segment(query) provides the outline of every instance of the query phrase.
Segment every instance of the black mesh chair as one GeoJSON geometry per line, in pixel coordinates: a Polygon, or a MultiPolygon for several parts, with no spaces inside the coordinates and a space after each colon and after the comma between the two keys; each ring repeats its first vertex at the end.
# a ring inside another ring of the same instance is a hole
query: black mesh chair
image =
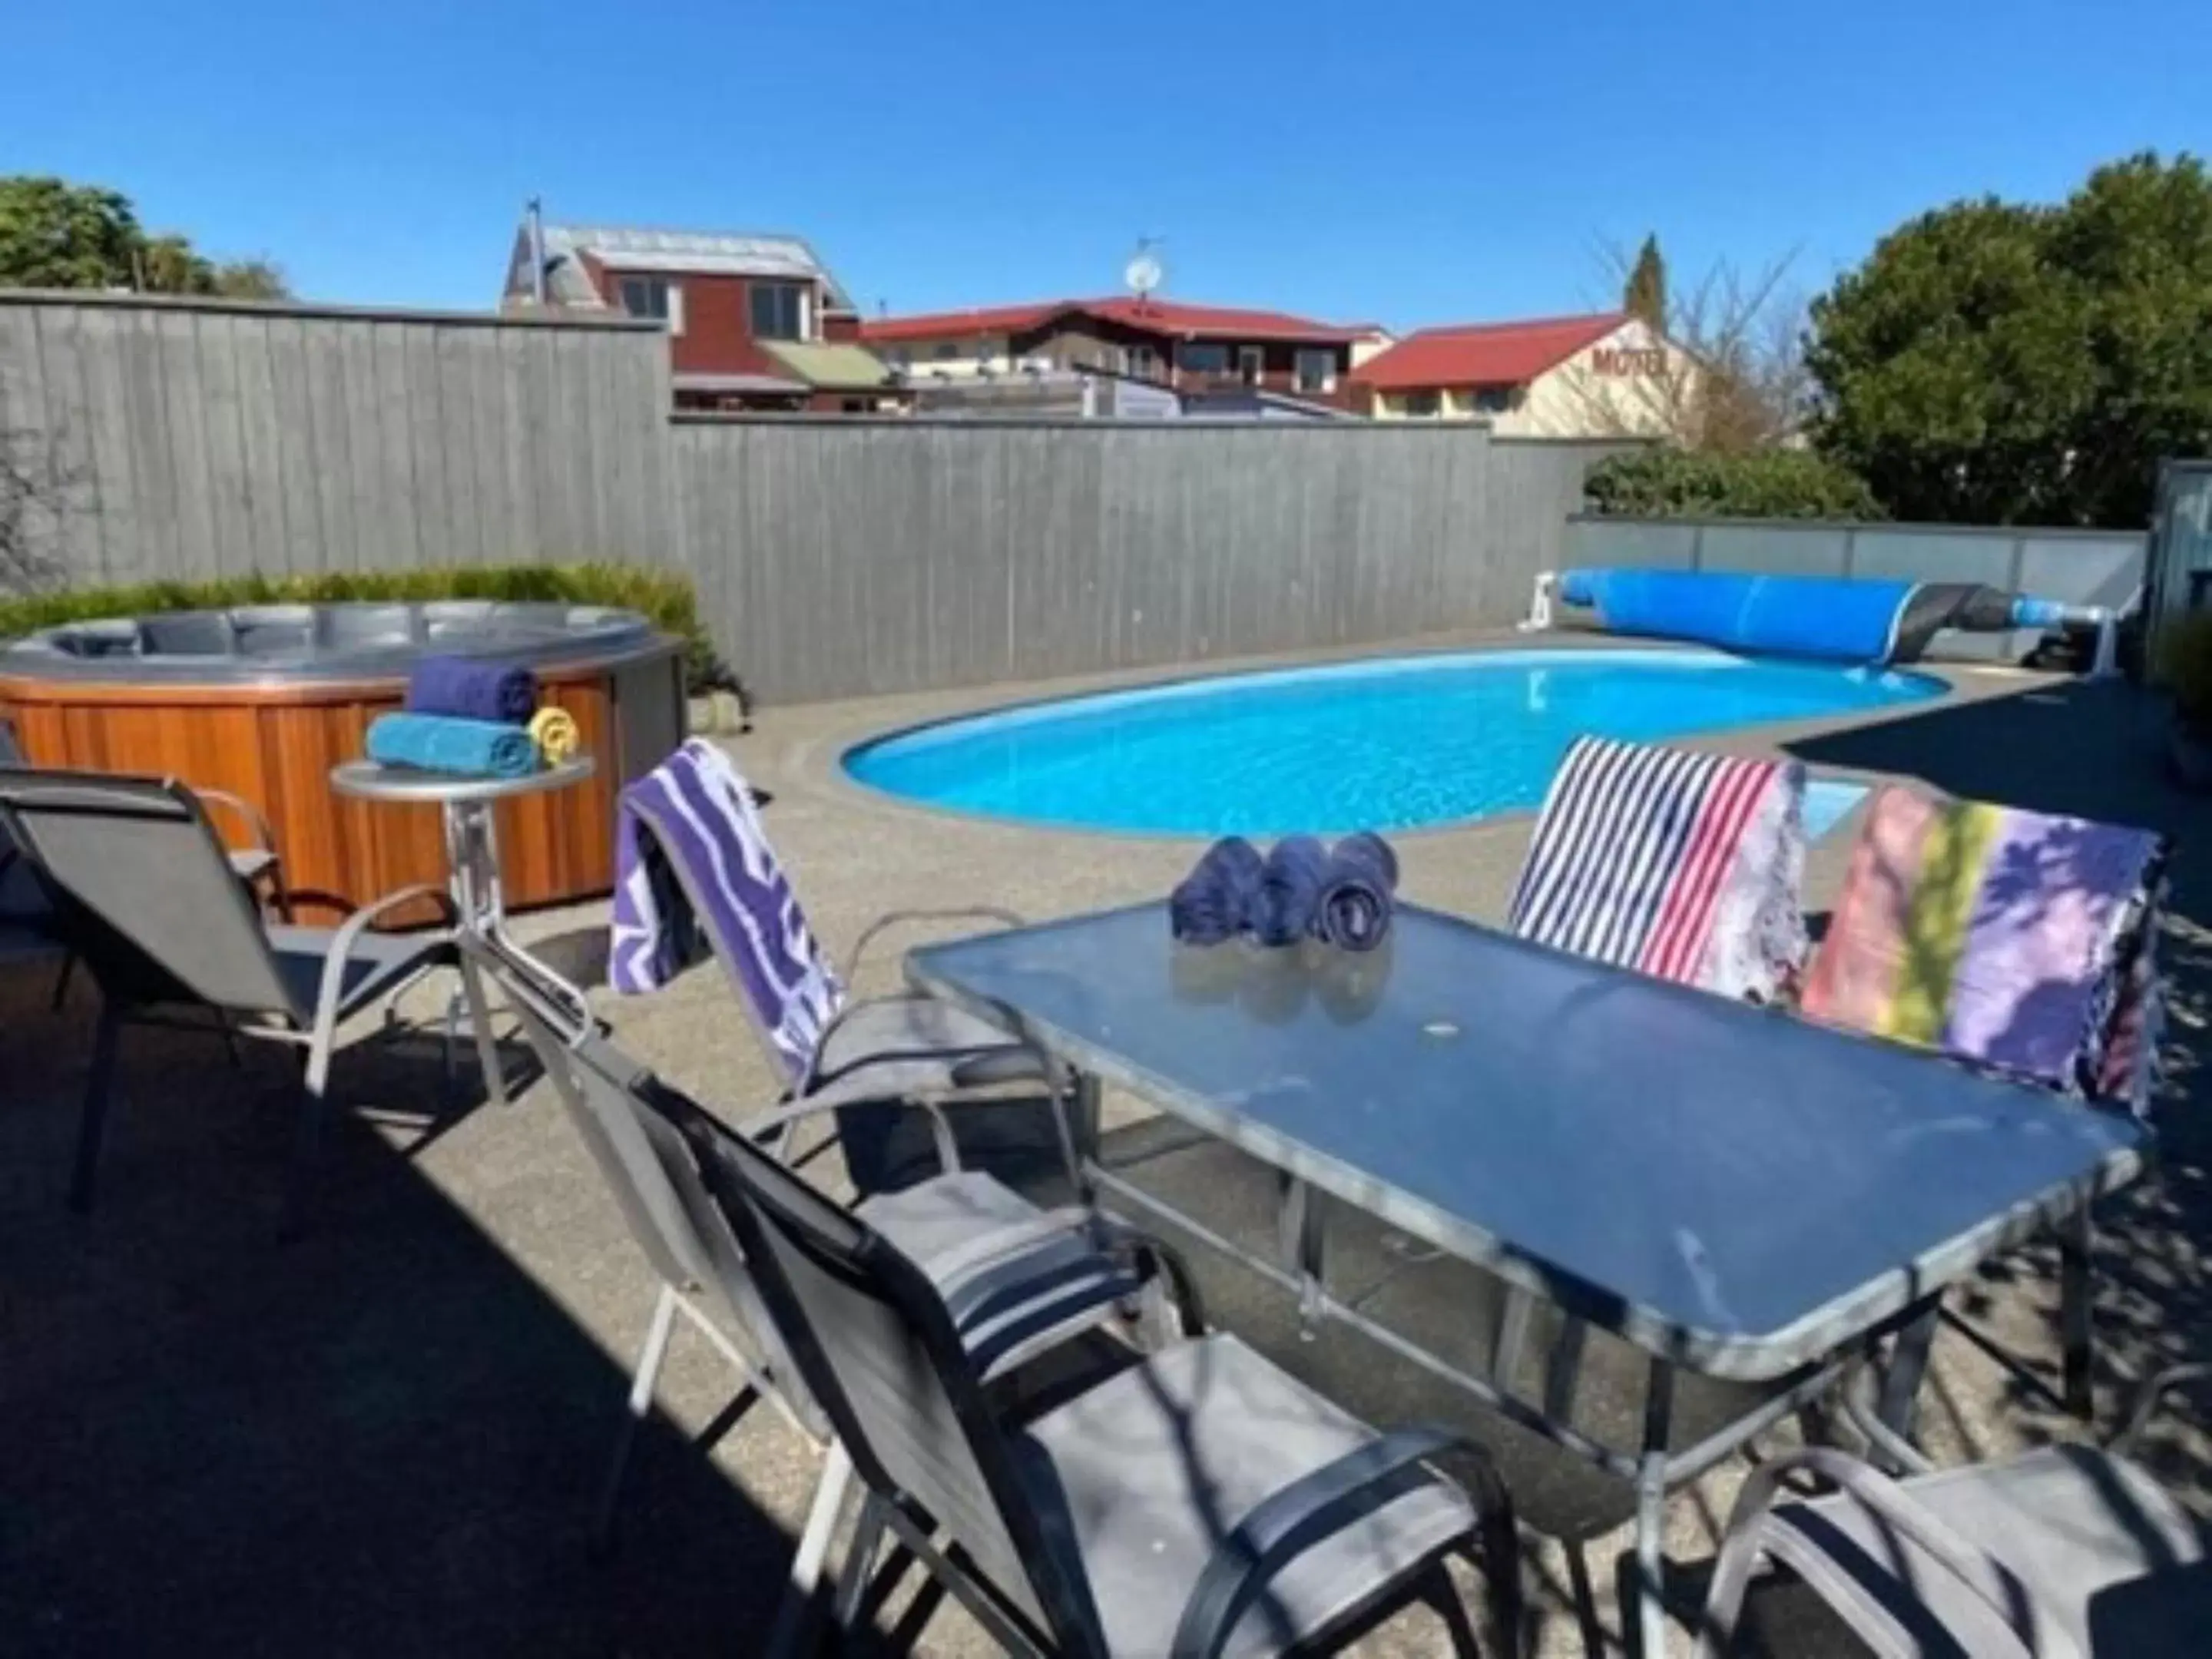
{"type": "MultiPolygon", "coordinates": [[[[683,1117],[706,1140],[744,1140],[609,1042],[588,1009],[507,942],[464,933],[459,944],[507,1000],[656,1279],[654,1307],[635,1370],[594,1532],[599,1547],[611,1540],[623,1470],[679,1316],[713,1344],[738,1374],[826,1453],[769,1650],[786,1651],[803,1626],[846,1496],[852,1468],[760,1293],[745,1254],[702,1184],[692,1150],[675,1125],[683,1117]]],[[[1077,1209],[1042,1212],[984,1173],[963,1170],[941,1115],[931,1109],[945,1163],[939,1176],[863,1203],[862,1212],[916,1260],[941,1293],[960,1307],[959,1339],[981,1374],[1000,1379],[1066,1342],[1097,1331],[1150,1341],[1164,1310],[1194,1315],[1195,1297],[1180,1266],[1159,1246],[1108,1217],[1077,1209]]],[[[745,1127],[745,1133],[775,1141],[799,1116],[836,1111],[833,1102],[782,1108],[745,1127]]]]}
{"type": "Polygon", "coordinates": [[[442,889],[417,885],[381,897],[331,929],[271,922],[259,911],[209,825],[195,793],[176,781],[99,774],[0,769],[0,827],[37,870],[65,939],[98,984],[101,1002],[70,1189],[72,1207],[91,1208],[119,1034],[125,1023],[159,1023],[166,1013],[198,1009],[212,1016],[218,1028],[295,1046],[301,1054],[304,1098],[299,1121],[292,1222],[296,1220],[301,1176],[313,1158],[339,1024],[430,965],[459,963],[480,1057],[493,1097],[504,1097],[475,966],[455,954],[448,932],[403,934],[369,932],[370,923],[400,904],[424,898],[447,902],[442,889]]]}
{"type": "Polygon", "coordinates": [[[866,1488],[865,1508],[835,1598],[841,1627],[854,1624],[883,1534],[891,1532],[1003,1644],[1014,1652],[1249,1659],[1316,1643],[1425,1583],[1445,1553],[1478,1539],[1504,1650],[1512,1651],[1520,1624],[1517,1544],[1508,1495],[1486,1456],[1442,1430],[1377,1434],[1225,1334],[1186,1340],[1105,1373],[1030,1415],[991,1388],[959,1333],[958,1308],[894,1242],[744,1140],[717,1134],[686,1112],[678,1117],[812,1393],[828,1413],[866,1488]],[[1480,1500],[1431,1465],[1456,1445],[1480,1500]]]}

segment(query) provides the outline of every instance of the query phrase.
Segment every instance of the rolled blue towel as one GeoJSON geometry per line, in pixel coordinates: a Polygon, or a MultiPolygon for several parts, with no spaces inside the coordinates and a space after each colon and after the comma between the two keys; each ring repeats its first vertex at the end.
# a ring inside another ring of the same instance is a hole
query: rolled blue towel
{"type": "Polygon", "coordinates": [[[1334,947],[1353,951],[1371,951],[1382,942],[1390,927],[1399,868],[1395,853],[1380,836],[1359,831],[1340,839],[1330,851],[1314,915],[1314,936],[1334,947]]]}
{"type": "Polygon", "coordinates": [[[378,763],[455,775],[508,778],[525,776],[538,769],[538,752],[526,727],[507,724],[408,712],[381,714],[371,723],[366,737],[366,753],[378,763]]]}
{"type": "Polygon", "coordinates": [[[1169,909],[1172,937],[1182,942],[1206,946],[1221,943],[1255,926],[1263,861],[1256,849],[1241,837],[1231,836],[1215,842],[1170,896],[1169,909]]]}
{"type": "Polygon", "coordinates": [[[537,708],[539,690],[534,675],[526,665],[497,659],[452,655],[428,655],[416,659],[410,671],[405,708],[410,713],[518,724],[527,723],[537,708]]]}
{"type": "Polygon", "coordinates": [[[1309,835],[1284,837],[1268,854],[1261,875],[1258,908],[1253,927],[1261,945],[1273,946],[1291,945],[1312,933],[1329,857],[1321,841],[1309,835]]]}

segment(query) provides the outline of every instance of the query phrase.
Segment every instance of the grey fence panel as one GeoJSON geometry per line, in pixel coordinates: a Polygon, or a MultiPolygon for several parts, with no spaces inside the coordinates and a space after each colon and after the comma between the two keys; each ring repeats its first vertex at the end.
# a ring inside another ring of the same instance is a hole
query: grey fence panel
{"type": "Polygon", "coordinates": [[[498,562],[630,559],[671,564],[678,557],[668,444],[666,344],[654,331],[623,321],[562,322],[190,299],[0,291],[0,441],[38,489],[23,528],[39,582],[57,585],[498,562]]]}
{"type": "Polygon", "coordinates": [[[794,701],[1018,679],[1370,641],[1518,619],[1536,570],[1556,559],[1589,463],[1620,446],[1494,444],[1485,428],[1267,423],[722,419],[678,421],[670,448],[685,561],[720,649],[753,691],[768,701],[794,701]]]}
{"type": "Polygon", "coordinates": [[[1701,530],[1698,550],[1698,568],[1769,574],[1835,577],[1845,574],[1849,531],[1838,526],[1791,526],[1784,531],[1764,525],[1741,526],[1708,523],[1701,530]]]}
{"type": "Polygon", "coordinates": [[[1575,518],[1568,522],[1565,554],[1560,567],[1689,569],[1697,568],[1701,526],[1692,522],[1575,518]]]}

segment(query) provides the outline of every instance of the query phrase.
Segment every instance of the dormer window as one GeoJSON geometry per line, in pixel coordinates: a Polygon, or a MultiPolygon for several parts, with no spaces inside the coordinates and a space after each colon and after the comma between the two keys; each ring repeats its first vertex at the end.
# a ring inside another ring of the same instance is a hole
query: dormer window
{"type": "Polygon", "coordinates": [[[755,281],[750,284],[750,314],[752,337],[760,340],[801,341],[808,338],[808,289],[801,283],[755,281]]]}
{"type": "Polygon", "coordinates": [[[629,316],[663,321],[672,334],[680,335],[683,331],[682,289],[662,277],[624,276],[618,279],[618,296],[622,309],[629,316]]]}

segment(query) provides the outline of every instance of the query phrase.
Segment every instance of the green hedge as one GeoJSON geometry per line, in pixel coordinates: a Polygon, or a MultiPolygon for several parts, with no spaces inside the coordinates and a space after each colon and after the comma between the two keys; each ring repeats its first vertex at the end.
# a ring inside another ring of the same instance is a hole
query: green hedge
{"type": "Polygon", "coordinates": [[[1820,520],[1876,520],[1886,516],[1863,480],[1853,472],[1808,450],[1770,450],[1731,454],[1659,449],[1611,457],[1592,468],[1584,486],[1593,512],[1629,517],[1727,517],[1820,520]]]}
{"type": "Polygon", "coordinates": [[[595,563],[555,566],[449,567],[388,572],[337,572],[272,577],[258,574],[197,582],[164,581],[0,598],[0,640],[60,623],[102,617],[274,604],[360,601],[421,602],[454,599],[559,603],[623,608],[642,612],[659,629],[684,640],[687,678],[695,691],[728,682],[699,617],[691,584],[684,577],[639,566],[595,563]]]}

